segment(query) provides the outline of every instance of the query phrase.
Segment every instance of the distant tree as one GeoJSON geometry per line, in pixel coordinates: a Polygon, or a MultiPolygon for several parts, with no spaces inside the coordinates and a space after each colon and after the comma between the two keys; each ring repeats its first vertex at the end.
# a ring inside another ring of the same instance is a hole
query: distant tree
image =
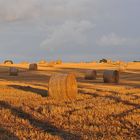
{"type": "Polygon", "coordinates": [[[140,61],[132,61],[135,62],[140,62],[140,61]]]}
{"type": "Polygon", "coordinates": [[[100,63],[107,63],[108,62],[106,58],[105,60],[104,58],[100,60],[100,63]]]}

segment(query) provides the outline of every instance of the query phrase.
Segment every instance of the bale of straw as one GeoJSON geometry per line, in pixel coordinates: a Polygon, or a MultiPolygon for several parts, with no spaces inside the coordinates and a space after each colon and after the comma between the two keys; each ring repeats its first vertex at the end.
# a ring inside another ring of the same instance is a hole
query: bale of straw
{"type": "Polygon", "coordinates": [[[117,64],[115,65],[120,65],[122,63],[119,61],[114,62],[117,64]]]}
{"type": "Polygon", "coordinates": [[[35,63],[29,65],[29,70],[37,70],[38,68],[37,64],[35,63]]]}
{"type": "Polygon", "coordinates": [[[41,60],[37,63],[40,64],[47,64],[47,61],[45,60],[41,60]]]}
{"type": "Polygon", "coordinates": [[[125,72],[126,71],[126,67],[124,65],[120,65],[122,66],[118,66],[120,67],[118,68],[119,72],[125,72]]]}
{"type": "Polygon", "coordinates": [[[97,71],[95,70],[87,70],[85,75],[85,79],[88,80],[95,80],[97,76],[97,71]]]}
{"type": "Polygon", "coordinates": [[[104,82],[107,83],[119,83],[120,74],[119,71],[115,70],[105,70],[103,76],[104,82]]]}
{"type": "Polygon", "coordinates": [[[126,63],[122,63],[124,64],[120,64],[118,68],[119,72],[125,72],[127,69],[128,64],[126,63]]]}
{"type": "Polygon", "coordinates": [[[11,60],[6,60],[5,59],[4,64],[13,64],[13,61],[11,60]]]}
{"type": "Polygon", "coordinates": [[[18,76],[18,74],[19,70],[17,68],[13,67],[12,66],[9,70],[9,75],[12,76],[18,76]]]}
{"type": "Polygon", "coordinates": [[[75,99],[78,92],[77,83],[76,79],[74,74],[70,73],[72,74],[56,74],[52,75],[49,81],[49,85],[48,88],[49,86],[48,95],[52,98],[58,100],[70,100],[75,99]]]}

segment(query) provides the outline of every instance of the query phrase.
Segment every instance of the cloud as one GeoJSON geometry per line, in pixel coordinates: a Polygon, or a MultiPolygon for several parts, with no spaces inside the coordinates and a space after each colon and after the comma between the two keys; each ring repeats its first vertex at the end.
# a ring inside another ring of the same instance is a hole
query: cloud
{"type": "Polygon", "coordinates": [[[112,34],[104,35],[98,39],[97,40],[97,44],[101,46],[116,46],[125,44],[127,41],[127,39],[122,37],[120,37],[114,33],[110,33],[112,34]]]}
{"type": "Polygon", "coordinates": [[[112,33],[110,34],[101,36],[101,37],[96,40],[97,45],[102,46],[119,46],[128,45],[126,46],[135,45],[140,45],[140,38],[134,38],[122,37],[114,33],[112,33]]]}
{"type": "Polygon", "coordinates": [[[80,19],[84,17],[85,19],[87,16],[87,14],[88,12],[90,17],[91,8],[89,8],[89,6],[92,7],[93,2],[90,0],[73,0],[69,1],[65,0],[25,0],[0,0],[0,20],[3,21],[10,21],[23,20],[27,20],[31,19],[36,18],[49,22],[53,20],[57,21],[61,20],[62,21],[68,19],[70,20],[74,18],[76,19],[76,18],[80,19]]]}
{"type": "Polygon", "coordinates": [[[65,49],[69,50],[70,49],[74,49],[79,48],[79,49],[83,47],[87,47],[88,42],[89,32],[93,32],[92,31],[95,25],[88,21],[67,21],[63,24],[61,24],[57,26],[51,28],[50,33],[46,39],[41,43],[41,47],[45,48],[51,51],[54,51],[60,49],[65,49]]]}
{"type": "Polygon", "coordinates": [[[41,5],[39,4],[42,4],[37,1],[39,0],[11,0],[13,1],[9,0],[0,0],[0,20],[3,21],[7,21],[9,22],[17,20],[23,20],[33,18],[39,17],[41,10],[40,12],[41,8],[41,5]]]}
{"type": "Polygon", "coordinates": [[[69,58],[78,59],[82,58],[87,57],[91,58],[95,56],[97,57],[105,55],[105,54],[114,55],[114,52],[118,51],[118,53],[123,52],[123,56],[125,52],[130,53],[128,57],[132,57],[130,55],[134,49],[136,55],[137,51],[138,52],[140,44],[140,34],[138,30],[140,24],[140,20],[137,17],[140,10],[139,7],[139,0],[133,0],[124,1],[120,0],[116,1],[108,0],[105,1],[101,0],[0,0],[0,53],[6,56],[17,54],[19,53],[17,60],[21,54],[21,56],[27,56],[31,59],[31,54],[34,54],[35,59],[43,57],[43,58],[48,57],[54,59],[60,54],[64,59],[69,58]],[[103,46],[105,46],[103,50],[103,46]]]}

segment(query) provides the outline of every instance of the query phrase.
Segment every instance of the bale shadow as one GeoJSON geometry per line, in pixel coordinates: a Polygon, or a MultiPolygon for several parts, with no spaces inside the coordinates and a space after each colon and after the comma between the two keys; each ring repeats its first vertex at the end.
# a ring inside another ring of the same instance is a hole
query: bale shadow
{"type": "Polygon", "coordinates": [[[86,92],[80,89],[77,91],[81,94],[89,95],[95,98],[97,97],[101,97],[99,94],[95,93],[86,92]]]}
{"type": "Polygon", "coordinates": [[[13,115],[23,119],[28,120],[33,127],[38,128],[44,132],[48,133],[54,136],[59,136],[63,139],[67,139],[80,140],[81,138],[82,137],[77,134],[73,134],[75,133],[68,132],[64,130],[62,130],[53,125],[49,122],[47,120],[43,121],[45,120],[39,120],[35,118],[30,114],[26,112],[25,112],[21,109],[17,107],[15,107],[11,105],[7,102],[3,101],[0,101],[0,106],[5,109],[9,109],[13,115]]]}
{"type": "Polygon", "coordinates": [[[124,105],[127,105],[129,107],[133,107],[130,109],[128,109],[124,111],[117,114],[114,113],[106,116],[106,121],[107,119],[110,123],[115,121],[115,120],[119,122],[120,122],[120,126],[121,128],[118,133],[118,135],[123,132],[120,132],[125,129],[126,130],[129,132],[128,137],[130,136],[131,138],[131,135],[135,135],[136,140],[139,140],[140,138],[140,125],[138,123],[134,123],[125,119],[125,117],[132,113],[140,115],[140,113],[138,112],[136,112],[136,110],[140,110],[140,104],[138,103],[134,103],[130,101],[124,100],[119,97],[117,97],[109,95],[104,96],[96,93],[83,93],[89,95],[95,98],[103,98],[115,101],[116,104],[121,103],[124,105]]]}
{"type": "MultiPolygon", "coordinates": [[[[121,99],[122,98],[110,95],[105,95],[107,96],[100,95],[96,93],[91,93],[93,94],[89,93],[85,93],[85,92],[83,93],[94,97],[100,97],[108,99],[113,100],[117,103],[121,103],[125,105],[131,106],[137,109],[140,109],[140,104],[136,103],[133,103],[129,101],[121,99]]],[[[82,91],[81,92],[82,94],[82,91]]]]}
{"type": "Polygon", "coordinates": [[[136,113],[136,110],[140,109],[140,105],[138,104],[133,104],[129,102],[125,102],[126,104],[128,103],[128,105],[132,105],[134,107],[131,109],[129,109],[120,113],[116,114],[112,114],[107,116],[106,119],[106,120],[113,121],[113,123],[115,119],[116,120],[120,122],[120,127],[121,127],[120,131],[122,131],[122,128],[124,131],[124,129],[128,131],[128,133],[129,131],[128,136],[132,137],[131,136],[135,137],[136,140],[139,140],[140,138],[140,134],[139,136],[140,132],[140,125],[137,123],[132,122],[127,120],[126,118],[125,120],[125,116],[129,116],[129,114],[133,114],[131,113],[136,114],[139,112],[136,113]],[[111,120],[110,119],[111,117],[111,120]]]}
{"type": "Polygon", "coordinates": [[[7,130],[0,125],[0,140],[19,140],[19,138],[12,133],[8,130],[7,130]]]}
{"type": "MultiPolygon", "coordinates": [[[[116,104],[117,103],[121,103],[128,106],[134,107],[134,109],[140,109],[140,104],[139,103],[135,103],[125,100],[124,100],[119,97],[115,96],[111,95],[104,95],[106,96],[102,95],[101,95],[95,92],[96,93],[83,92],[83,90],[79,90],[80,93],[83,94],[89,95],[93,97],[101,97],[107,99],[114,100],[116,104]]],[[[117,93],[115,92],[113,92],[114,95],[117,93]]],[[[139,98],[137,97],[135,100],[136,100],[139,98]]]]}
{"type": "Polygon", "coordinates": [[[41,95],[43,97],[47,97],[48,95],[48,90],[36,88],[30,87],[32,86],[28,86],[14,85],[7,85],[10,87],[20,90],[28,92],[33,92],[33,93],[41,95]]]}

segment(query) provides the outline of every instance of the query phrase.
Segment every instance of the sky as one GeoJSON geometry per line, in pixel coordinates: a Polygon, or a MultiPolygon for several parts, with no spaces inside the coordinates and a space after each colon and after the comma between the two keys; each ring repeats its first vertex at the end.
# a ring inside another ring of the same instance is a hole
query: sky
{"type": "Polygon", "coordinates": [[[50,60],[61,59],[64,61],[87,61],[98,60],[104,58],[116,60],[123,60],[127,61],[140,60],[140,0],[0,0],[0,61],[7,59],[11,59],[17,62],[22,61],[37,61],[43,59],[50,60]]]}

